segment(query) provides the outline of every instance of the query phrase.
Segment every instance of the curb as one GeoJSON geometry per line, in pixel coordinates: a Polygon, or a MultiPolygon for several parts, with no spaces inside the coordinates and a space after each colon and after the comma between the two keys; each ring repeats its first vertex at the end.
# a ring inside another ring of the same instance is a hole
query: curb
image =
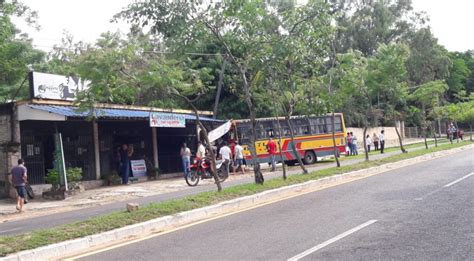
{"type": "Polygon", "coordinates": [[[462,147],[428,154],[408,159],[369,168],[322,178],[317,180],[313,180],[302,183],[265,191],[260,193],[226,201],[214,205],[166,216],[105,232],[76,239],[58,243],[30,250],[27,250],[12,254],[0,259],[3,260],[53,260],[86,252],[98,247],[103,247],[113,245],[149,235],[207,219],[213,217],[228,214],[240,210],[251,208],[280,199],[319,190],[329,186],[334,186],[414,164],[452,154],[469,149],[474,148],[474,145],[467,145],[462,147]]]}

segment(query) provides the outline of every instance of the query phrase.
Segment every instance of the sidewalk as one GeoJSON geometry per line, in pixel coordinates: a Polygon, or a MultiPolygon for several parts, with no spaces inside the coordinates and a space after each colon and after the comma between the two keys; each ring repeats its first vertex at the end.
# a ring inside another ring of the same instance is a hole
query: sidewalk
{"type": "MultiPolygon", "coordinates": [[[[143,204],[188,196],[205,191],[211,191],[216,189],[212,179],[202,180],[197,187],[189,187],[182,178],[173,178],[163,180],[149,181],[136,184],[104,187],[83,192],[61,201],[49,201],[41,199],[33,199],[26,206],[25,213],[16,213],[14,199],[0,200],[0,235],[8,234],[48,227],[85,219],[89,217],[125,209],[126,202],[136,202],[143,204]]],[[[222,185],[224,187],[253,182],[253,173],[249,168],[246,174],[231,175],[222,185]]],[[[313,171],[333,167],[335,162],[329,161],[307,166],[308,171],[313,171]]],[[[263,169],[266,180],[282,176],[281,170],[269,173],[267,164],[262,164],[263,169]]],[[[353,158],[349,157],[341,161],[341,165],[350,165],[363,161],[363,158],[353,158]]],[[[378,159],[402,153],[398,150],[383,154],[371,155],[371,159],[378,159]]],[[[293,175],[301,173],[300,166],[288,167],[287,175],[293,175]]],[[[423,143],[414,148],[410,151],[424,148],[423,143]]],[[[420,141],[421,140],[406,141],[406,145],[420,141]]]]}

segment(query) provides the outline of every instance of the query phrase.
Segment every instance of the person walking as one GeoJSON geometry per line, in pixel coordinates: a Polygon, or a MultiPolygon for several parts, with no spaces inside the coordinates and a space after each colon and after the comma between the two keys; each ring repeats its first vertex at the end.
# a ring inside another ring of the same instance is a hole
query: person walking
{"type": "Polygon", "coordinates": [[[370,153],[371,149],[371,146],[373,142],[370,136],[370,135],[367,134],[366,137],[366,143],[368,152],[370,153]]]}
{"type": "Polygon", "coordinates": [[[235,168],[234,166],[233,173],[235,174],[237,169],[240,167],[242,174],[245,174],[245,167],[243,163],[244,163],[243,148],[238,141],[235,142],[234,153],[235,157],[234,162],[235,168]]]}
{"type": "Polygon", "coordinates": [[[226,144],[228,143],[224,141],[222,146],[219,151],[220,158],[223,160],[223,163],[225,166],[227,176],[230,172],[230,164],[232,156],[232,153],[230,147],[226,144]]]}
{"type": "Polygon", "coordinates": [[[381,130],[381,132],[379,136],[380,148],[381,154],[385,153],[384,152],[385,143],[384,130],[381,130]]]}
{"type": "Polygon", "coordinates": [[[276,143],[272,140],[274,139],[270,138],[269,141],[266,146],[267,147],[267,151],[269,154],[271,162],[271,166],[272,166],[271,170],[273,173],[276,169],[275,155],[276,153],[276,143]]]}
{"type": "Polygon", "coordinates": [[[133,154],[133,149],[131,148],[126,144],[122,144],[122,147],[120,151],[120,174],[122,178],[122,184],[126,185],[129,184],[130,168],[130,158],[133,154]]]}
{"type": "Polygon", "coordinates": [[[346,138],[346,143],[349,150],[347,154],[348,156],[352,155],[353,148],[352,145],[352,137],[350,132],[348,132],[346,138]]]}
{"type": "Polygon", "coordinates": [[[357,137],[352,133],[354,132],[351,132],[352,142],[352,146],[353,150],[352,151],[353,155],[358,155],[357,141],[357,137]]]}
{"type": "Polygon", "coordinates": [[[377,135],[375,134],[377,133],[373,133],[373,137],[372,138],[374,146],[374,150],[377,151],[379,150],[379,139],[377,135]]]}
{"type": "Polygon", "coordinates": [[[190,171],[190,164],[191,150],[188,148],[186,143],[183,143],[183,144],[180,151],[180,155],[182,159],[182,163],[184,176],[185,178],[189,175],[190,171]]]}
{"type": "Polygon", "coordinates": [[[16,209],[20,212],[22,212],[25,203],[26,195],[26,191],[25,187],[27,183],[27,169],[24,165],[24,161],[23,159],[19,159],[18,161],[18,165],[12,168],[11,171],[11,182],[15,188],[17,192],[18,196],[17,197],[16,209]]]}

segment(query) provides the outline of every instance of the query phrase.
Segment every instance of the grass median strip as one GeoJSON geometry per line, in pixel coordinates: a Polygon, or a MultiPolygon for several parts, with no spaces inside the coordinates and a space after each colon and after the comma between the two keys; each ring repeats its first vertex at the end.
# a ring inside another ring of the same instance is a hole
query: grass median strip
{"type": "Polygon", "coordinates": [[[0,237],[0,256],[6,256],[6,255],[24,250],[37,248],[43,246],[99,233],[165,216],[214,204],[224,201],[294,184],[302,183],[307,181],[381,165],[427,154],[433,152],[451,149],[467,145],[473,143],[467,142],[448,144],[441,145],[435,148],[431,148],[427,150],[423,149],[404,154],[400,154],[377,160],[359,163],[351,165],[336,167],[315,171],[305,175],[293,175],[288,177],[287,180],[279,179],[273,179],[266,181],[264,185],[250,184],[238,185],[224,189],[221,193],[215,191],[198,193],[198,194],[179,199],[176,199],[147,205],[134,212],[129,212],[121,211],[95,217],[82,221],[47,229],[38,230],[18,235],[6,236],[0,237]]]}

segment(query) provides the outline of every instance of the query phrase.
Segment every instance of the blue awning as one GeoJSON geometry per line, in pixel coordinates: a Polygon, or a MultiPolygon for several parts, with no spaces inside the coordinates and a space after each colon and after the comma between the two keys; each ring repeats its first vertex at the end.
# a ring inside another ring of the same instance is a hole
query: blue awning
{"type": "MultiPolygon", "coordinates": [[[[150,111],[127,109],[103,108],[95,108],[95,114],[98,119],[139,119],[148,120],[149,118],[150,111]]],[[[37,110],[45,111],[51,113],[60,115],[72,118],[85,118],[91,116],[89,111],[79,110],[79,108],[74,106],[47,105],[29,104],[28,107],[37,110]]],[[[161,112],[173,115],[184,115],[186,120],[196,120],[196,116],[193,114],[182,114],[167,112],[161,112]]],[[[219,122],[223,122],[222,120],[218,120],[214,119],[208,117],[200,116],[200,120],[205,121],[219,122]]]]}

